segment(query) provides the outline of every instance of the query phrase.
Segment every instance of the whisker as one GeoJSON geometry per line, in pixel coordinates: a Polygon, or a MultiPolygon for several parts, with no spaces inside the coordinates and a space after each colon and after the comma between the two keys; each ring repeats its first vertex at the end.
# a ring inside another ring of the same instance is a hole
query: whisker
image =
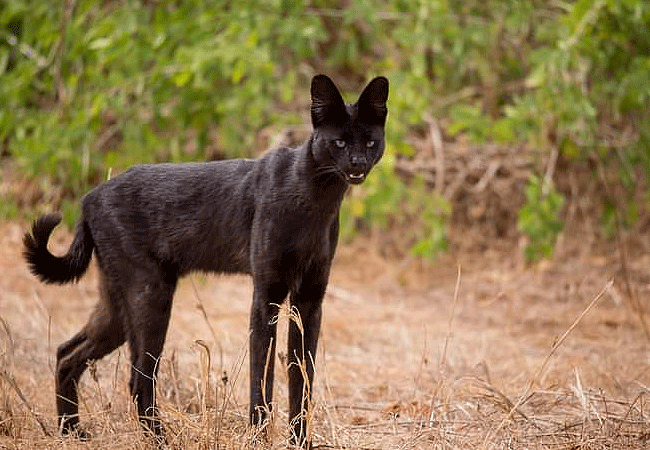
{"type": "Polygon", "coordinates": [[[314,175],[314,178],[317,178],[321,176],[328,175],[328,180],[332,175],[341,176],[340,170],[335,166],[331,165],[327,165],[329,166],[322,166],[317,168],[314,175]]]}
{"type": "Polygon", "coordinates": [[[316,172],[319,173],[324,173],[338,170],[336,166],[332,165],[328,165],[326,166],[321,166],[316,169],[316,172]]]}

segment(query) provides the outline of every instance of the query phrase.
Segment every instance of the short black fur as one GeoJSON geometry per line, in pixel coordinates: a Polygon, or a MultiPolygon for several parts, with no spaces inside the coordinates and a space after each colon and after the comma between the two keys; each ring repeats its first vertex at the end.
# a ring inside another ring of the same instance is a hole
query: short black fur
{"type": "Polygon", "coordinates": [[[47,250],[49,235],[62,218],[56,213],[39,218],[24,239],[24,254],[31,271],[46,283],[65,283],[78,280],[86,270],[94,250],[99,269],[101,298],[87,324],[73,337],[59,347],[57,355],[56,390],[60,428],[67,433],[78,428],[77,383],[89,360],[101,358],[126,341],[130,348],[132,369],[130,387],[143,423],[156,434],[161,432],[154,396],[157,361],[164,344],[177,278],[192,271],[251,274],[254,290],[250,321],[250,423],[259,424],[266,420],[272,398],[277,308],[289,295],[290,304],[300,314],[304,336],[293,321],[289,326],[288,350],[289,402],[295,442],[303,446],[309,445],[305,417],[310,398],[302,398],[306,383],[312,383],[321,316],[321,306],[338,237],[338,219],[341,202],[349,184],[360,184],[383,154],[388,82],[384,77],[375,78],[367,85],[356,104],[346,105],[333,82],[322,74],[312,79],[311,94],[312,136],[298,148],[278,148],[253,161],[242,159],[203,163],[140,165],[91,190],[84,198],[74,239],[66,256],[56,257],[47,250]],[[298,365],[306,367],[307,381],[298,365]]]}

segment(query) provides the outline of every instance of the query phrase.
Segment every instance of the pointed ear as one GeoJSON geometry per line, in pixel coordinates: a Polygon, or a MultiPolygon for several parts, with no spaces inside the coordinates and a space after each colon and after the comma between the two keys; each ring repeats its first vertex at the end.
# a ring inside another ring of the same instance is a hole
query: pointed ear
{"type": "Polygon", "coordinates": [[[386,77],[381,76],[373,79],[366,87],[360,96],[358,101],[359,115],[361,119],[370,123],[384,125],[387,113],[386,102],[388,98],[389,83],[386,77]]]}
{"type": "Polygon", "coordinates": [[[338,123],[347,119],[347,114],[345,104],[339,91],[330,78],[324,75],[317,75],[312,79],[311,88],[311,114],[313,127],[316,127],[328,121],[338,123]]]}

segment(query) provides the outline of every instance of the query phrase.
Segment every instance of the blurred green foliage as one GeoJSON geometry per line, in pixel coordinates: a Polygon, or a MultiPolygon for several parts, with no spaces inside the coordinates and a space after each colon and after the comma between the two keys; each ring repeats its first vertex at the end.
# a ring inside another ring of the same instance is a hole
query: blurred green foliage
{"type": "Polygon", "coordinates": [[[536,262],[542,257],[551,257],[558,235],[563,230],[563,224],[559,217],[565,201],[564,197],[555,190],[550,182],[545,182],[538,177],[532,175],[526,187],[525,192],[527,203],[518,211],[518,222],[520,230],[529,238],[524,250],[524,256],[528,262],[536,262]]]}
{"type": "Polygon", "coordinates": [[[342,207],[341,232],[344,237],[353,236],[359,231],[370,227],[383,235],[395,228],[401,230],[399,244],[408,247],[414,256],[432,259],[439,252],[447,249],[446,223],[451,213],[451,205],[443,196],[427,187],[422,178],[417,177],[408,184],[397,182],[394,168],[395,158],[391,153],[382,158],[381,164],[373,169],[373,175],[361,186],[355,187],[342,207]]]}
{"type": "MultiPolygon", "coordinates": [[[[407,182],[393,171],[395,158],[415,155],[409,139],[426,133],[426,116],[441,117],[447,136],[462,135],[477,142],[524,142],[546,154],[554,146],[570,159],[580,160],[595,150],[605,159],[612,159],[630,189],[639,181],[633,172],[640,167],[650,175],[650,82],[650,4],[644,0],[585,0],[569,1],[515,0],[371,0],[341,3],[333,0],[289,1],[285,0],[187,1],[0,0],[0,154],[9,155],[28,177],[43,178],[64,189],[55,206],[60,207],[63,199],[74,199],[108,176],[138,162],[199,160],[251,156],[263,147],[260,130],[306,120],[308,82],[313,73],[322,72],[332,75],[347,91],[356,92],[372,75],[385,74],[391,79],[387,159],[346,204],[341,226],[349,236],[365,227],[386,229],[417,217],[418,231],[411,242],[414,253],[428,258],[446,247],[445,228],[451,206],[418,179],[407,182]]],[[[558,198],[528,197],[531,210],[546,204],[562,209],[558,198]]],[[[520,228],[525,234],[534,233],[526,220],[533,214],[524,210],[520,215],[520,228]]],[[[556,223],[541,218],[541,224],[556,234],[556,223]]]]}

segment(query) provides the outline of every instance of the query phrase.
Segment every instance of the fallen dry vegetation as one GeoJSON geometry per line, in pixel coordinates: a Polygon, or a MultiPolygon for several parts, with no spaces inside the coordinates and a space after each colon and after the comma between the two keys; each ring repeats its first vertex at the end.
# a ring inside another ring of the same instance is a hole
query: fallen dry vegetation
{"type": "MultiPolygon", "coordinates": [[[[650,354],[638,304],[627,298],[627,280],[636,299],[645,300],[650,292],[650,258],[641,245],[633,245],[623,272],[615,244],[591,245],[569,231],[563,238],[554,259],[531,268],[523,265],[517,243],[510,239],[487,245],[457,229],[452,235],[452,250],[432,264],[381,259],[368,241],[340,247],[325,304],[323,334],[318,356],[312,428],[316,448],[371,449],[418,448],[451,449],[588,449],[647,448],[650,443],[650,412],[647,406],[650,382],[650,354]]],[[[44,286],[30,276],[20,257],[20,239],[26,224],[0,223],[0,445],[0,449],[99,449],[154,448],[140,432],[128,394],[128,357],[125,348],[92,365],[81,381],[81,422],[94,436],[88,443],[57,436],[53,395],[53,366],[56,346],[77,330],[84,322],[98,294],[94,269],[76,286],[44,286]]],[[[158,394],[170,449],[250,448],[258,439],[247,427],[247,320],[252,287],[246,277],[208,277],[196,275],[183,280],[177,293],[166,348],[160,363],[158,394]]],[[[256,443],[261,449],[286,447],[286,375],[279,370],[275,398],[278,406],[271,442],[256,443]]],[[[70,236],[58,230],[52,245],[54,251],[65,250],[70,236]]],[[[280,330],[286,328],[287,317],[280,317],[280,330]]]]}

